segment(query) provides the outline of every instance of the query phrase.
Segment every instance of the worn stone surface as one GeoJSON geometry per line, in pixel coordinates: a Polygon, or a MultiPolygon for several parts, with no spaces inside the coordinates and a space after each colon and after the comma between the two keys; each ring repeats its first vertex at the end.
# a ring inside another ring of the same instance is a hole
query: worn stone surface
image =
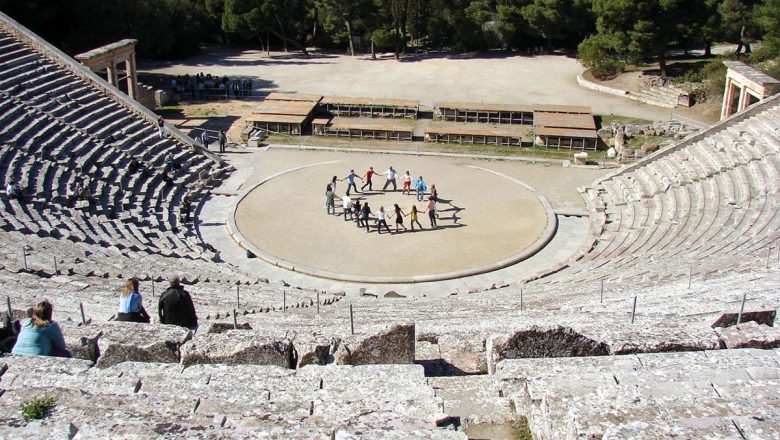
{"type": "Polygon", "coordinates": [[[67,348],[73,358],[89,360],[95,362],[99,354],[98,342],[103,333],[100,328],[92,325],[80,326],[73,323],[63,323],[61,327],[67,348]]]}
{"type": "MultiPolygon", "coordinates": [[[[742,323],[753,321],[760,324],[764,324],[769,326],[773,326],[776,315],[776,310],[764,310],[760,311],[751,311],[742,313],[740,319],[742,323]]],[[[721,315],[717,321],[712,324],[712,328],[719,327],[728,327],[734,325],[736,325],[739,314],[737,313],[726,313],[721,315]]]]}
{"type": "Polygon", "coordinates": [[[729,327],[717,328],[716,330],[725,347],[730,349],[735,348],[752,348],[765,349],[780,348],[780,328],[764,325],[752,321],[742,324],[729,327]]]}
{"type": "Polygon", "coordinates": [[[483,374],[488,371],[485,352],[485,337],[481,335],[461,334],[443,334],[438,337],[438,342],[439,352],[444,366],[445,374],[483,374]]]}
{"type": "Polygon", "coordinates": [[[582,335],[570,328],[561,326],[547,327],[532,326],[512,332],[492,335],[487,339],[486,346],[489,373],[493,374],[496,363],[506,359],[552,357],[599,356],[610,354],[605,344],[582,335]]]}
{"type": "Polygon", "coordinates": [[[382,331],[369,335],[351,335],[341,340],[335,352],[335,364],[346,365],[389,364],[409,364],[414,363],[415,347],[415,324],[392,324],[382,331]]]}
{"type": "MultiPolygon", "coordinates": [[[[232,322],[211,322],[205,330],[205,333],[222,333],[226,332],[230,330],[251,330],[252,328],[250,324],[245,322],[238,324],[237,329],[232,322]]],[[[198,331],[203,331],[202,329],[198,331]]]]}
{"type": "Polygon", "coordinates": [[[207,364],[232,364],[273,365],[288,368],[292,368],[292,359],[293,347],[290,340],[275,338],[252,331],[238,330],[230,330],[224,333],[199,334],[181,348],[181,361],[182,365],[207,364]]]}
{"type": "Polygon", "coordinates": [[[99,353],[97,363],[97,367],[104,368],[121,362],[130,361],[175,363],[180,361],[180,347],[193,336],[191,331],[182,327],[170,325],[134,323],[126,322],[108,322],[97,325],[93,325],[96,329],[100,329],[103,333],[98,342],[99,353]]]}
{"type": "Polygon", "coordinates": [[[296,361],[296,367],[300,368],[307,365],[324,365],[333,362],[333,357],[331,353],[331,349],[333,345],[332,341],[319,334],[306,334],[302,335],[298,335],[294,338],[293,343],[296,361]]]}
{"type": "Polygon", "coordinates": [[[671,321],[662,321],[646,325],[616,324],[606,326],[599,331],[589,332],[589,336],[598,338],[606,343],[611,354],[620,355],[624,354],[684,351],[715,350],[720,348],[720,339],[714,330],[702,323],[694,323],[671,321]]]}

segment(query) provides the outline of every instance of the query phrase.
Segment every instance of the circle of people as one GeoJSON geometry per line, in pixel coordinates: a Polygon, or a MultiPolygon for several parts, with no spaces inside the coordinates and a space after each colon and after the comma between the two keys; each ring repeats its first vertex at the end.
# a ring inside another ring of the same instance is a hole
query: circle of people
{"type": "MultiPolygon", "coordinates": [[[[388,220],[394,219],[396,234],[401,227],[403,231],[407,231],[404,221],[404,217],[410,217],[410,223],[411,231],[415,231],[415,223],[421,231],[423,228],[418,219],[418,215],[427,212],[432,230],[437,228],[437,209],[438,193],[435,185],[431,185],[424,210],[420,211],[414,203],[407,213],[396,203],[389,215],[383,206],[373,213],[368,201],[352,200],[350,193],[351,189],[358,193],[367,189],[373,192],[373,181],[376,175],[384,175],[386,179],[382,191],[387,191],[388,187],[392,185],[392,191],[397,191],[397,182],[399,175],[391,165],[388,170],[381,173],[375,172],[373,166],[369,168],[363,176],[356,175],[353,168],[345,177],[340,179],[335,175],[327,185],[325,195],[325,205],[327,215],[337,215],[335,205],[337,182],[345,181],[347,185],[346,193],[341,198],[344,221],[350,220],[355,221],[358,227],[365,227],[366,232],[370,232],[370,218],[374,219],[378,234],[382,234],[382,227],[389,233],[393,234],[388,225],[388,220]],[[357,189],[356,183],[358,179],[364,182],[360,190],[357,189]]],[[[415,194],[418,202],[423,202],[428,188],[423,176],[413,179],[409,171],[400,177],[402,184],[402,195],[408,195],[415,194]]]]}

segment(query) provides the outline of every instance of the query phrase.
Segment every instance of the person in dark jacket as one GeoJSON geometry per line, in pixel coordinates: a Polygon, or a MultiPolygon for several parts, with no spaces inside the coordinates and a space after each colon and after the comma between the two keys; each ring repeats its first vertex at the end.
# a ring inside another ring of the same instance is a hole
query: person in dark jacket
{"type": "Polygon", "coordinates": [[[197,317],[193,303],[189,293],[182,288],[179,275],[174,275],[169,280],[170,286],[161,296],[159,302],[159,322],[163,324],[177,325],[188,328],[193,329],[197,328],[198,322],[197,317]]]}

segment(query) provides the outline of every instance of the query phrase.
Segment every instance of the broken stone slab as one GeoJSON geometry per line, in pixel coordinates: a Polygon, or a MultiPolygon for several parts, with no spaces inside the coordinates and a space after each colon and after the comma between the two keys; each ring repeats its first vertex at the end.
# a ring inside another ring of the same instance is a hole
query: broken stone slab
{"type": "Polygon", "coordinates": [[[395,291],[391,290],[382,295],[386,298],[405,298],[406,296],[400,294],[395,291]]]}
{"type": "Polygon", "coordinates": [[[588,330],[588,335],[603,341],[608,345],[611,354],[616,355],[639,353],[674,352],[683,351],[716,350],[720,348],[720,340],[715,331],[705,324],[682,321],[671,321],[667,322],[657,322],[645,325],[617,324],[613,323],[609,326],[592,332],[588,330]]]}
{"type": "Polygon", "coordinates": [[[296,363],[296,368],[301,368],[307,365],[324,365],[333,363],[334,359],[330,349],[335,344],[327,338],[318,334],[305,334],[303,335],[297,335],[293,340],[293,347],[296,363]]]}
{"type": "Polygon", "coordinates": [[[727,349],[742,348],[746,348],[769,349],[780,348],[780,329],[750,321],[742,324],[729,327],[717,328],[716,331],[720,339],[727,349]]]}
{"type": "Polygon", "coordinates": [[[98,342],[98,352],[97,367],[104,368],[121,362],[130,361],[173,363],[180,362],[180,347],[192,337],[192,332],[185,328],[173,325],[151,324],[113,321],[91,326],[102,331],[102,335],[98,342]]]}
{"type": "Polygon", "coordinates": [[[486,341],[486,348],[488,372],[493,375],[497,363],[505,359],[564,357],[597,356],[609,355],[609,350],[604,342],[598,341],[579,333],[570,327],[556,326],[545,327],[533,325],[518,330],[490,335],[486,341]]]}
{"type": "Polygon", "coordinates": [[[415,347],[415,323],[404,323],[390,325],[380,332],[369,335],[363,335],[357,334],[346,337],[339,342],[335,352],[335,364],[346,365],[391,364],[409,364],[414,363],[415,347]]]}
{"type": "Polygon", "coordinates": [[[66,349],[70,352],[72,357],[78,359],[82,359],[96,362],[99,355],[98,343],[103,333],[101,329],[92,325],[88,325],[84,326],[69,322],[63,322],[61,328],[66,344],[66,349]]]}
{"type": "Polygon", "coordinates": [[[465,333],[463,334],[451,333],[439,335],[437,340],[439,352],[442,360],[445,374],[451,375],[474,374],[483,374],[488,372],[485,351],[485,336],[480,334],[475,334],[465,333]]]}
{"type": "MultiPolygon", "coordinates": [[[[750,321],[753,321],[759,324],[764,324],[769,326],[773,326],[776,315],[776,310],[764,310],[760,311],[753,311],[743,312],[740,318],[742,323],[746,323],[750,321]]],[[[721,315],[717,321],[711,325],[713,328],[720,327],[727,327],[736,325],[739,314],[737,313],[726,313],[721,315]]]]}
{"type": "Polygon", "coordinates": [[[199,364],[220,364],[235,365],[240,364],[263,365],[273,365],[291,369],[293,365],[293,343],[287,338],[276,338],[253,331],[239,330],[230,330],[224,333],[215,333],[199,334],[181,347],[181,362],[184,366],[199,364]]]}

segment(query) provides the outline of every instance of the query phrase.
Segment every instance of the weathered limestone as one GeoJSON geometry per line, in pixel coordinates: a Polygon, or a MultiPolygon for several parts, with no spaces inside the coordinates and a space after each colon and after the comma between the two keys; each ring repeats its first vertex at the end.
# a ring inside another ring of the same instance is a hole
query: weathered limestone
{"type": "Polygon", "coordinates": [[[438,346],[440,355],[444,365],[444,369],[447,374],[483,374],[488,371],[485,353],[485,337],[479,334],[474,335],[468,334],[445,334],[438,337],[438,346]]]}
{"type": "Polygon", "coordinates": [[[718,334],[725,347],[729,349],[736,348],[750,348],[767,349],[780,348],[780,329],[776,327],[772,327],[751,321],[738,325],[716,329],[718,334]]]}
{"type": "Polygon", "coordinates": [[[319,334],[313,334],[309,335],[297,335],[293,341],[297,369],[308,365],[323,365],[334,362],[331,350],[334,345],[331,341],[319,334]]]}
{"type": "Polygon", "coordinates": [[[415,347],[415,324],[391,324],[387,329],[372,335],[355,335],[349,336],[340,341],[335,352],[335,364],[346,365],[391,364],[409,364],[414,363],[415,347]]]}
{"type": "Polygon", "coordinates": [[[594,336],[603,341],[608,347],[611,354],[618,355],[634,353],[647,353],[681,351],[714,350],[720,348],[720,341],[716,333],[708,326],[701,323],[678,322],[671,320],[667,322],[663,321],[645,325],[635,324],[613,324],[593,332],[594,336]]]}
{"type": "Polygon", "coordinates": [[[509,333],[504,333],[492,335],[488,338],[486,343],[487,361],[489,373],[495,372],[495,365],[500,361],[506,359],[552,357],[600,356],[609,354],[608,348],[603,342],[597,341],[582,335],[570,328],[561,326],[549,327],[540,327],[536,325],[509,333]]]}
{"type": "Polygon", "coordinates": [[[175,363],[180,361],[180,347],[192,337],[191,331],[185,328],[171,325],[149,324],[122,322],[108,322],[100,324],[99,328],[103,333],[98,342],[99,354],[97,362],[97,367],[104,368],[121,362],[130,361],[175,363]]]}
{"type": "Polygon", "coordinates": [[[292,368],[292,361],[293,347],[291,341],[272,337],[252,331],[238,330],[230,330],[224,333],[214,333],[200,334],[182,346],[181,355],[181,365],[208,364],[223,364],[232,365],[241,364],[264,365],[274,365],[287,368],[292,368]]]}
{"type": "Polygon", "coordinates": [[[222,333],[226,332],[230,330],[251,330],[252,328],[247,322],[238,324],[237,329],[233,323],[221,322],[211,322],[208,327],[205,331],[205,333],[222,333]]]}
{"type": "Polygon", "coordinates": [[[103,333],[101,329],[92,325],[80,326],[70,323],[64,323],[61,326],[67,349],[73,358],[89,360],[96,363],[99,353],[98,342],[103,333]]]}

